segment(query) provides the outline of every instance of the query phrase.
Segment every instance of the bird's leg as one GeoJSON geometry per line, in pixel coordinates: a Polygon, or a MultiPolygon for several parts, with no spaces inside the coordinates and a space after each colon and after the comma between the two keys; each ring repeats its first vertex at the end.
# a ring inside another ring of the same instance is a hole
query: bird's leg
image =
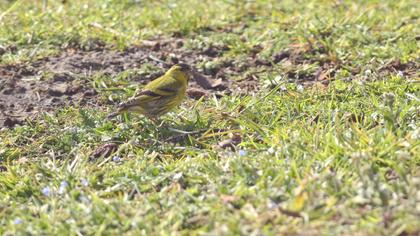
{"type": "Polygon", "coordinates": [[[160,121],[158,118],[154,117],[149,117],[149,118],[155,126],[160,127],[164,124],[164,121],[160,121]]]}
{"type": "Polygon", "coordinates": [[[160,124],[159,123],[158,127],[166,127],[165,122],[162,120],[160,124]]]}
{"type": "Polygon", "coordinates": [[[157,128],[165,127],[165,122],[162,120],[161,122],[158,118],[154,117],[149,117],[149,118],[152,122],[157,128]]]}
{"type": "Polygon", "coordinates": [[[148,117],[150,121],[151,120],[154,125],[157,125],[158,121],[158,119],[154,117],[148,117]]]}

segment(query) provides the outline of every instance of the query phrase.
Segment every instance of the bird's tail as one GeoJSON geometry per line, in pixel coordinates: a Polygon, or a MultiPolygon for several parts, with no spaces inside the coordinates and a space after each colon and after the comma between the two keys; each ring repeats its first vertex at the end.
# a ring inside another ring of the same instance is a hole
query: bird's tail
{"type": "Polygon", "coordinates": [[[119,115],[121,113],[118,111],[114,112],[113,112],[107,115],[106,119],[111,119],[119,115]]]}
{"type": "Polygon", "coordinates": [[[119,105],[121,106],[119,107],[118,107],[117,111],[111,113],[105,118],[107,119],[111,119],[125,112],[126,110],[127,112],[127,107],[119,105]]]}
{"type": "Polygon", "coordinates": [[[127,101],[129,102],[122,103],[118,105],[117,110],[117,111],[111,113],[105,118],[109,119],[114,118],[114,117],[119,115],[123,113],[128,111],[131,107],[135,105],[132,101],[127,101]]]}

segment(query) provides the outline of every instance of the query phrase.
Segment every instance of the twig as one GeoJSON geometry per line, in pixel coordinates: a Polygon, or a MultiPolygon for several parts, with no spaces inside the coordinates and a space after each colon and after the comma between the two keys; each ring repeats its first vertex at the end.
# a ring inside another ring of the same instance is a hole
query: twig
{"type": "Polygon", "coordinates": [[[217,131],[218,133],[223,132],[229,131],[226,129],[203,129],[195,131],[190,132],[186,131],[184,131],[173,129],[169,129],[176,132],[180,132],[181,134],[170,137],[164,140],[164,142],[172,142],[178,140],[183,139],[188,136],[191,135],[195,135],[203,133],[205,134],[209,133],[213,131],[217,131]]]}
{"type": "Polygon", "coordinates": [[[291,217],[300,218],[302,217],[301,213],[299,212],[289,210],[279,207],[278,210],[283,214],[291,217]]]}

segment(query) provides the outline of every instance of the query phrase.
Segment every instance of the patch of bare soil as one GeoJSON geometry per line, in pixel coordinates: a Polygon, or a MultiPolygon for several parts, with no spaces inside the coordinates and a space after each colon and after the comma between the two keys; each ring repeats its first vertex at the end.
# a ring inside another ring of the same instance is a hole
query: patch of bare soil
{"type": "Polygon", "coordinates": [[[34,116],[41,111],[47,111],[59,106],[78,103],[82,105],[90,102],[95,103],[94,98],[97,93],[86,84],[86,82],[81,81],[70,75],[65,73],[55,73],[52,78],[43,81],[35,72],[15,66],[7,66],[0,68],[0,126],[12,127],[23,122],[28,117],[34,116]]]}
{"type": "MultiPolygon", "coordinates": [[[[210,47],[197,51],[186,50],[183,46],[185,40],[172,38],[165,40],[147,41],[141,46],[134,46],[122,51],[111,50],[100,43],[94,43],[87,48],[73,47],[64,49],[60,55],[46,57],[32,62],[13,65],[0,66],[0,127],[11,127],[23,123],[25,119],[34,117],[42,111],[49,111],[61,106],[76,104],[98,106],[97,92],[92,87],[88,78],[97,73],[104,73],[112,76],[126,70],[138,68],[145,63],[151,63],[163,69],[140,78],[133,78],[138,82],[144,84],[164,73],[168,66],[180,62],[188,63],[193,66],[200,62],[214,58],[219,57],[226,48],[210,47]]],[[[202,78],[202,80],[191,82],[189,96],[197,98],[212,92],[228,92],[232,82],[227,80],[228,76],[222,73],[222,68],[204,72],[203,73],[219,80],[202,78]]],[[[225,69],[232,64],[224,64],[225,69]]]]}

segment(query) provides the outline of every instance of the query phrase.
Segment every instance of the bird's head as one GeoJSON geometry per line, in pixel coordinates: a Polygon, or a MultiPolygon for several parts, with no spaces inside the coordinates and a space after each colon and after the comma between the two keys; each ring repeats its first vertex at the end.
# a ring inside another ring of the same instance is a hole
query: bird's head
{"type": "Polygon", "coordinates": [[[184,63],[180,63],[171,67],[171,68],[167,73],[173,74],[175,77],[176,78],[181,80],[185,80],[185,82],[188,82],[193,76],[193,71],[192,67],[184,63]]]}

